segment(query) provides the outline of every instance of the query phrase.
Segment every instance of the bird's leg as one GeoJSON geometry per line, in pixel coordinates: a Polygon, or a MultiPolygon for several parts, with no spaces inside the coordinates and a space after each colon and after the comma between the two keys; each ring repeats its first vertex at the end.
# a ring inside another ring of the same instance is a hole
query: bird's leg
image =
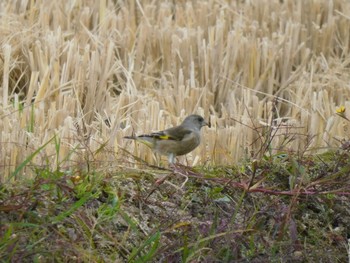
{"type": "Polygon", "coordinates": [[[168,161],[170,166],[176,165],[175,164],[175,155],[172,153],[171,152],[168,156],[168,161]]]}

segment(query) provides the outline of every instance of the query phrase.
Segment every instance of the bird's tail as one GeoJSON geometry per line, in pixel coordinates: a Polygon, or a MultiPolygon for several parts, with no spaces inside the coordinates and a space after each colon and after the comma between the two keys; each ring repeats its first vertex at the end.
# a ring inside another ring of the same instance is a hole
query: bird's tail
{"type": "Polygon", "coordinates": [[[122,138],[126,139],[130,139],[135,140],[142,143],[151,148],[155,147],[154,146],[154,142],[152,137],[142,136],[126,136],[122,138]]]}
{"type": "Polygon", "coordinates": [[[136,136],[125,136],[122,138],[127,139],[131,139],[136,140],[137,139],[136,136]]]}

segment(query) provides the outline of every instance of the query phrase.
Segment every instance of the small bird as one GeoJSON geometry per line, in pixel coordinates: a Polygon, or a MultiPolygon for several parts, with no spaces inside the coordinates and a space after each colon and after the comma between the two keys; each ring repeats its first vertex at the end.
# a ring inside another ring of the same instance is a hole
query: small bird
{"type": "Polygon", "coordinates": [[[167,155],[168,157],[169,164],[174,164],[176,156],[184,155],[192,151],[200,144],[201,138],[200,131],[203,126],[209,126],[207,122],[205,122],[204,118],[198,115],[188,115],[180,125],[161,131],[149,134],[146,134],[138,136],[129,136],[123,137],[127,139],[132,139],[143,143],[149,147],[154,151],[162,155],[167,155]]]}

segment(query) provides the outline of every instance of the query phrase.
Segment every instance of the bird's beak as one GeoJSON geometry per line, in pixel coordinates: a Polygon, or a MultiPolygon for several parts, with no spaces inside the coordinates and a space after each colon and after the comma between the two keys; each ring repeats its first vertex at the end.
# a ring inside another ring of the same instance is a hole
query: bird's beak
{"type": "Polygon", "coordinates": [[[208,126],[210,129],[211,125],[211,122],[209,117],[209,122],[207,122],[205,121],[203,125],[204,126],[208,126]]]}

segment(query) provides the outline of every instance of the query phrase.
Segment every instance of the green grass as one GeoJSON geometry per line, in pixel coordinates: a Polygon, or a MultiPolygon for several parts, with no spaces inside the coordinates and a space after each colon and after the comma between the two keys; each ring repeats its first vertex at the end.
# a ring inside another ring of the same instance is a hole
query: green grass
{"type": "Polygon", "coordinates": [[[349,262],[350,128],[350,88],[349,53],[350,1],[341,0],[295,1],[262,0],[242,1],[156,1],[152,0],[110,1],[49,1],[3,0],[0,4],[0,147],[0,262],[345,262],[349,262]],[[174,170],[157,167],[163,160],[154,157],[148,149],[122,137],[162,130],[178,124],[190,113],[201,114],[212,125],[203,129],[201,146],[179,161],[196,167],[177,166],[174,170]]]}
{"type": "MultiPolygon", "coordinates": [[[[208,166],[191,168],[179,166],[172,170],[143,166],[141,171],[127,168],[111,172],[94,170],[94,162],[89,163],[90,171],[84,171],[72,166],[69,173],[58,167],[53,172],[46,167],[33,167],[36,177],[30,180],[10,181],[0,187],[0,209],[1,223],[0,258],[5,262],[45,262],[52,258],[58,262],[76,261],[81,262],[346,262],[348,258],[347,240],[350,235],[350,186],[349,182],[350,154],[347,149],[340,149],[335,152],[328,152],[322,155],[310,157],[288,153],[272,156],[264,156],[259,160],[247,160],[237,166],[225,167],[214,167],[208,166]]],[[[22,165],[29,165],[32,154],[16,170],[16,177],[21,177],[22,165]]]]}

